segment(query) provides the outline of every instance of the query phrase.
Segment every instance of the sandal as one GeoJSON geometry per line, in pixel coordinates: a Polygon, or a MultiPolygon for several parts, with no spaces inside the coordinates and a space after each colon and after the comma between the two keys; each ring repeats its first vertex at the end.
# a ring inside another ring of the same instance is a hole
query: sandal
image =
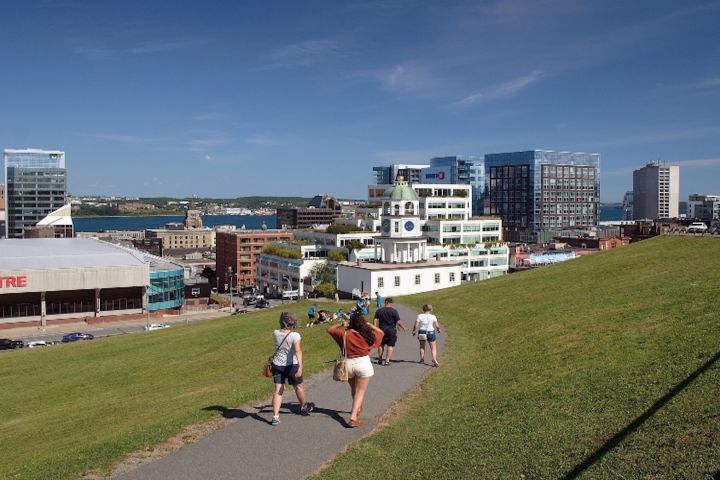
{"type": "Polygon", "coordinates": [[[362,423],[359,419],[357,420],[350,419],[348,422],[348,427],[351,428],[356,428],[361,426],[362,424],[362,423]]]}

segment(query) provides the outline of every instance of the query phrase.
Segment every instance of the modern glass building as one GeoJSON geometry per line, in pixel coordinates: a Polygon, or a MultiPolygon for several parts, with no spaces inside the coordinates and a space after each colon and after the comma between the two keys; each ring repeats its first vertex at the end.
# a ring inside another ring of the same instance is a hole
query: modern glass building
{"type": "MultiPolygon", "coordinates": [[[[485,173],[488,198],[488,214],[501,216],[506,231],[554,232],[585,229],[597,226],[598,218],[600,155],[596,153],[580,153],[539,150],[491,154],[485,155],[485,173]]],[[[513,235],[509,235],[508,240],[512,240],[513,235]]]]}
{"type": "Polygon", "coordinates": [[[472,185],[472,215],[475,216],[483,215],[484,211],[485,185],[485,170],[483,157],[465,156],[432,157],[430,167],[423,169],[421,173],[421,183],[430,183],[467,184],[472,185]]]}
{"type": "Polygon", "coordinates": [[[423,168],[430,167],[426,164],[393,164],[389,166],[383,166],[373,167],[373,170],[375,178],[375,184],[384,185],[394,184],[398,176],[401,176],[410,183],[421,182],[420,173],[423,168]]]}
{"type": "Polygon", "coordinates": [[[4,149],[4,166],[6,209],[6,238],[23,238],[23,234],[26,227],[33,227],[50,213],[60,208],[65,204],[67,193],[67,182],[65,164],[65,153],[61,151],[52,151],[36,149],[4,149]]]}

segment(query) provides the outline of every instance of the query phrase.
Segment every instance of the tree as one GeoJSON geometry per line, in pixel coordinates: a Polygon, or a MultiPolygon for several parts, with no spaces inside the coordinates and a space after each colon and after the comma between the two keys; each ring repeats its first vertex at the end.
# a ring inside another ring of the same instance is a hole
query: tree
{"type": "Polygon", "coordinates": [[[310,273],[314,284],[330,283],[334,284],[335,279],[335,275],[333,270],[328,264],[320,263],[314,266],[313,266],[310,273]]]}
{"type": "Polygon", "coordinates": [[[366,247],[364,243],[360,241],[355,239],[348,242],[345,246],[350,254],[354,250],[358,250],[366,247]]]}
{"type": "Polygon", "coordinates": [[[339,262],[346,261],[347,259],[347,255],[339,251],[335,250],[332,250],[328,252],[328,259],[335,262],[339,262]]]}

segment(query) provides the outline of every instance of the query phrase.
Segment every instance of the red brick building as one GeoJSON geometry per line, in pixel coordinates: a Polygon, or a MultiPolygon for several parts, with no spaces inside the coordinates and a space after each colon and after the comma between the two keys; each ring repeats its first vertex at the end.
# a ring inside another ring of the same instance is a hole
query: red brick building
{"type": "Polygon", "coordinates": [[[216,272],[218,280],[218,291],[227,292],[232,284],[234,291],[236,286],[245,287],[255,286],[255,267],[256,257],[261,253],[263,248],[273,242],[291,240],[295,237],[292,232],[285,230],[239,230],[237,231],[217,231],[216,236],[216,272]],[[232,278],[229,273],[228,267],[232,267],[232,278]]]}

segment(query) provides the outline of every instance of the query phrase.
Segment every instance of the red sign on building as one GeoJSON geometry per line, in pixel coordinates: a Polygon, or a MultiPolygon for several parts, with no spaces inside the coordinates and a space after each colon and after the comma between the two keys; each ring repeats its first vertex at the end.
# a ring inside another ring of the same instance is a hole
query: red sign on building
{"type": "Polygon", "coordinates": [[[0,277],[0,288],[18,288],[27,286],[27,277],[23,275],[21,276],[10,276],[0,277]]]}

